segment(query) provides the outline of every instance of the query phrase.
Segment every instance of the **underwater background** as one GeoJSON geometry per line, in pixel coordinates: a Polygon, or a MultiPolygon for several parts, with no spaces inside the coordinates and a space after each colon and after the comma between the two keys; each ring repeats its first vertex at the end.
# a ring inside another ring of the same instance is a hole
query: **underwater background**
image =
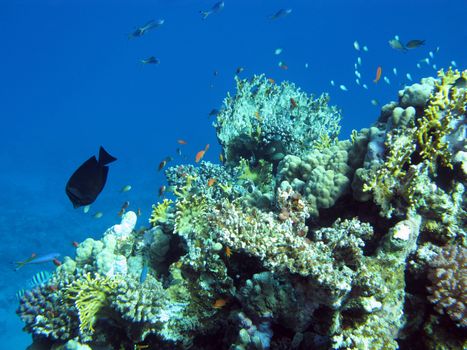
{"type": "Polygon", "coordinates": [[[218,164],[220,151],[210,110],[219,109],[228,91],[235,93],[235,74],[244,79],[263,73],[277,83],[288,80],[315,97],[326,91],[331,97],[330,103],[342,110],[341,139],[348,138],[352,130],[370,126],[378,116],[381,105],[397,99],[397,91],[410,82],[408,72],[415,83],[423,77],[435,76],[438,69],[456,65],[460,70],[465,69],[467,61],[467,28],[465,24],[466,0],[434,1],[385,1],[225,0],[225,8],[203,20],[198,11],[209,9],[216,1],[152,0],[127,1],[47,0],[41,1],[1,0],[0,5],[0,117],[0,221],[2,236],[0,248],[0,349],[25,349],[31,342],[30,335],[22,332],[23,324],[17,315],[17,291],[28,287],[28,282],[36,272],[55,269],[53,264],[29,265],[15,272],[14,262],[26,259],[33,253],[43,255],[53,252],[74,257],[73,241],[80,242],[89,236],[98,240],[106,228],[120,221],[117,215],[124,201],[129,201],[131,210],[142,209],[138,225],[147,225],[153,203],[159,201],[158,188],[166,183],[163,172],[158,170],[159,163],[168,156],[174,157],[170,165],[194,162],[196,153],[210,143],[204,159],[218,164]],[[101,145],[118,160],[111,164],[106,186],[87,214],[81,209],[74,209],[65,193],[65,184],[72,173],[84,160],[97,153],[101,145]],[[405,42],[414,39],[426,40],[425,44],[407,52],[396,51],[388,43],[396,34],[405,42]],[[127,38],[136,28],[153,19],[165,19],[164,24],[137,38],[127,38]],[[273,20],[268,18],[283,7],[294,10],[286,16],[273,20]],[[389,80],[373,83],[378,65],[389,80]],[[367,83],[368,90],[356,84],[355,65],[359,56],[360,84],[367,83]],[[140,61],[151,56],[157,57],[159,64],[145,64],[140,61]],[[178,139],[186,140],[186,145],[177,144],[178,139]],[[104,213],[101,218],[93,217],[96,212],[104,213]],[[360,45],[359,51],[353,46],[356,40],[360,45]],[[120,190],[130,184],[131,191],[120,190]]]}

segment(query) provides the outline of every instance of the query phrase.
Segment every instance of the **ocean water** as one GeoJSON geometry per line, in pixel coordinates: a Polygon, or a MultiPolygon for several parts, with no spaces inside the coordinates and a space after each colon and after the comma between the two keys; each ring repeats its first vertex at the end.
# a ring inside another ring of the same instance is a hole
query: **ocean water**
{"type": "Polygon", "coordinates": [[[165,183],[163,173],[157,170],[158,164],[167,156],[175,157],[173,163],[193,163],[196,152],[209,143],[211,147],[204,159],[218,163],[219,148],[209,111],[220,107],[227,92],[234,92],[234,76],[238,67],[245,68],[239,75],[244,78],[263,73],[278,82],[289,80],[315,96],[325,92],[330,94],[332,103],[343,111],[341,138],[347,138],[351,130],[369,126],[378,116],[380,108],[370,102],[376,99],[381,105],[396,99],[398,90],[409,81],[406,74],[410,74],[414,82],[456,62],[458,69],[465,69],[467,61],[467,28],[465,24],[467,1],[335,0],[226,0],[224,9],[202,21],[199,11],[208,9],[216,2],[203,0],[102,1],[76,0],[1,0],[0,5],[0,222],[1,228],[0,263],[0,349],[24,349],[30,342],[30,336],[22,331],[22,324],[15,312],[17,305],[15,295],[37,271],[54,269],[52,264],[28,266],[14,272],[13,263],[31,256],[57,252],[64,256],[74,254],[73,241],[81,241],[88,237],[98,238],[110,226],[119,220],[117,214],[123,202],[129,200],[131,209],[141,208],[140,225],[146,225],[152,204],[158,200],[158,188],[165,183]],[[101,145],[119,161],[111,164],[107,185],[88,213],[73,208],[64,191],[68,178],[83,161],[96,154],[101,145]],[[414,39],[426,40],[425,45],[405,53],[392,49],[387,42],[396,35],[404,42],[414,39]],[[141,37],[129,40],[128,34],[151,19],[164,19],[166,23],[141,37]],[[292,14],[274,21],[268,18],[281,8],[292,8],[292,14]],[[378,65],[390,82],[373,83],[378,65]],[[368,84],[367,90],[355,83],[355,65],[359,56],[362,64],[357,63],[361,84],[368,84]],[[158,57],[160,64],[147,66],[139,61],[150,56],[158,57]],[[132,185],[131,191],[120,193],[124,185],[132,185]],[[99,211],[105,215],[99,219],[93,218],[92,214],[99,211]],[[177,145],[177,139],[186,139],[187,145],[177,145]],[[278,66],[280,60],[288,66],[287,71],[278,66]],[[359,41],[360,51],[354,49],[354,41],[359,41]],[[175,154],[178,147],[182,148],[182,157],[175,154]],[[274,54],[277,48],[283,48],[279,55],[274,54]],[[341,90],[338,85],[345,85],[348,91],[341,90]]]}

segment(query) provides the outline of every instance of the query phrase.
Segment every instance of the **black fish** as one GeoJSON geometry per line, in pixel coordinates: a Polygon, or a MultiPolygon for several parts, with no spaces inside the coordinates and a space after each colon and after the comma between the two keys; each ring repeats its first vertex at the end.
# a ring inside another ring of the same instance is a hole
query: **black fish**
{"type": "Polygon", "coordinates": [[[109,168],[106,165],[118,159],[107,153],[101,145],[99,152],[99,160],[97,160],[95,156],[93,156],[83,163],[73,174],[68,181],[66,187],[66,192],[74,207],[75,208],[93,203],[104,187],[106,182],[109,168]]]}
{"type": "Polygon", "coordinates": [[[413,49],[421,46],[425,44],[425,40],[421,40],[415,39],[407,42],[405,46],[409,49],[413,49]]]}

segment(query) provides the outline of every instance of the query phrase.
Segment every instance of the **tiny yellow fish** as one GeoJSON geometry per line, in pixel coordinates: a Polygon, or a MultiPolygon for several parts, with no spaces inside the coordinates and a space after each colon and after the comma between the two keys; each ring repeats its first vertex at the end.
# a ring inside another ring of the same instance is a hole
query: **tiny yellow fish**
{"type": "Polygon", "coordinates": [[[208,187],[210,187],[214,185],[217,180],[214,178],[210,178],[207,183],[208,187]]]}
{"type": "Polygon", "coordinates": [[[223,298],[220,298],[218,299],[214,302],[212,306],[213,306],[213,308],[217,309],[221,309],[223,307],[227,304],[227,300],[223,298]]]}

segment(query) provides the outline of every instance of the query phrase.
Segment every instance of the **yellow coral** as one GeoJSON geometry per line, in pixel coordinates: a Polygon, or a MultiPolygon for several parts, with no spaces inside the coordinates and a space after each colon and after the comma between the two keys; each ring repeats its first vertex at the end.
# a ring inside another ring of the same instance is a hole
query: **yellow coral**
{"type": "Polygon", "coordinates": [[[80,331],[82,334],[88,332],[92,334],[94,330],[93,326],[96,320],[96,316],[100,309],[109,303],[109,295],[118,285],[118,281],[109,277],[103,277],[97,274],[93,277],[89,272],[84,277],[76,280],[66,289],[66,298],[72,301],[78,310],[80,324],[80,331]]]}
{"type": "Polygon", "coordinates": [[[163,223],[164,223],[168,221],[168,210],[170,206],[173,202],[172,200],[164,199],[163,202],[159,203],[156,207],[156,205],[152,205],[152,211],[151,216],[148,222],[152,225],[150,226],[156,226],[158,222],[163,223]]]}

